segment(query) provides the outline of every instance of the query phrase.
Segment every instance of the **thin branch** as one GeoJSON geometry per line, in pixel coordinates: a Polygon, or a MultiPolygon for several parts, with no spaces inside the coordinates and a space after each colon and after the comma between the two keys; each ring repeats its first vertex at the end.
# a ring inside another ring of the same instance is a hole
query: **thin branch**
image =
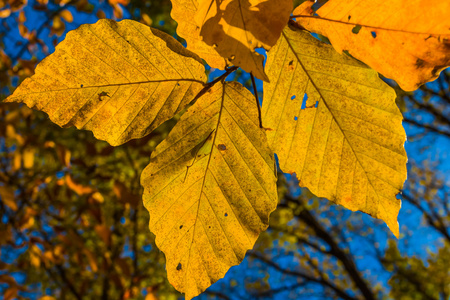
{"type": "Polygon", "coordinates": [[[256,101],[256,105],[258,110],[259,126],[261,128],[263,128],[262,121],[261,113],[261,109],[259,101],[258,93],[255,81],[255,79],[252,73],[250,73],[252,84],[256,101]]]}
{"type": "Polygon", "coordinates": [[[207,290],[203,293],[210,295],[215,296],[220,299],[229,300],[231,300],[231,298],[225,294],[217,291],[209,290],[207,290]]]}
{"type": "Polygon", "coordinates": [[[321,284],[333,290],[337,295],[343,299],[350,300],[357,300],[357,299],[347,294],[346,292],[335,285],[333,283],[323,279],[318,279],[307,274],[297,271],[286,269],[277,264],[271,260],[261,255],[251,251],[248,255],[263,262],[271,267],[284,274],[289,275],[295,276],[314,282],[321,284]]]}
{"type": "Polygon", "coordinates": [[[273,298],[276,294],[287,291],[291,291],[301,287],[305,285],[307,283],[303,282],[299,282],[301,283],[293,284],[295,285],[285,286],[281,287],[264,291],[257,293],[252,294],[253,297],[259,297],[257,298],[264,297],[269,297],[273,298]]]}
{"type": "MultiPolygon", "coordinates": [[[[39,37],[40,33],[52,22],[54,17],[58,15],[69,6],[79,1],[77,0],[72,0],[65,4],[65,5],[61,6],[47,17],[46,21],[41,24],[37,29],[35,35],[37,37],[39,37]]],[[[10,59],[14,62],[15,62],[20,58],[22,57],[25,52],[28,48],[29,44],[29,41],[28,41],[17,51],[15,56],[10,59]]]]}
{"type": "Polygon", "coordinates": [[[198,93],[192,101],[191,103],[193,103],[199,98],[204,95],[207,91],[217,83],[226,79],[226,77],[238,69],[240,67],[234,66],[229,68],[227,68],[225,73],[218,77],[214,80],[208,83],[204,84],[204,88],[198,93]]]}
{"type": "MultiPolygon", "coordinates": [[[[412,95],[408,95],[407,97],[416,105],[422,110],[423,110],[437,118],[437,120],[447,124],[450,124],[450,118],[442,113],[442,109],[436,108],[435,106],[428,103],[423,103],[418,100],[412,95]]],[[[429,89],[423,86],[422,90],[427,93],[435,93],[429,89]]],[[[437,92],[437,96],[441,97],[443,96],[438,93],[437,92]]]]}
{"type": "Polygon", "coordinates": [[[329,252],[335,257],[342,262],[345,269],[354,283],[358,288],[364,296],[365,299],[374,300],[376,299],[375,295],[369,287],[364,279],[363,279],[354,262],[339,246],[338,244],[325,228],[319,223],[313,215],[309,212],[301,201],[296,199],[289,196],[285,196],[286,200],[297,204],[303,208],[297,215],[300,219],[313,229],[317,237],[318,237],[328,244],[330,248],[329,252]]]}
{"type": "Polygon", "coordinates": [[[427,124],[422,124],[414,120],[408,118],[404,118],[404,122],[411,124],[415,126],[420,127],[433,132],[439,134],[449,137],[450,137],[450,132],[446,132],[439,129],[435,127],[431,126],[427,124]]]}
{"type": "Polygon", "coordinates": [[[404,192],[402,194],[402,198],[406,200],[412,204],[418,209],[421,211],[427,221],[428,224],[434,228],[440,233],[450,242],[450,235],[448,231],[447,232],[447,228],[439,215],[434,215],[435,219],[433,219],[431,215],[421,206],[420,205],[418,201],[417,201],[411,196],[404,192]]]}
{"type": "Polygon", "coordinates": [[[77,291],[72,283],[67,277],[65,271],[61,265],[56,265],[56,267],[62,279],[65,283],[74,296],[79,300],[82,300],[82,298],[80,294],[77,291]]]}
{"type": "MultiPolygon", "coordinates": [[[[79,294],[74,285],[71,281],[67,276],[64,268],[60,265],[55,265],[56,269],[65,285],[66,285],[73,295],[77,300],[82,300],[82,296],[79,294]]],[[[43,237],[45,242],[53,246],[53,244],[48,236],[47,232],[43,231],[41,233],[43,237]]],[[[41,220],[38,216],[37,220],[40,224],[41,220]]],[[[51,272],[48,268],[48,272],[51,276],[51,272]]],[[[44,269],[47,270],[47,269],[44,265],[44,269]]],[[[42,229],[42,225],[41,223],[40,226],[42,229]]]]}

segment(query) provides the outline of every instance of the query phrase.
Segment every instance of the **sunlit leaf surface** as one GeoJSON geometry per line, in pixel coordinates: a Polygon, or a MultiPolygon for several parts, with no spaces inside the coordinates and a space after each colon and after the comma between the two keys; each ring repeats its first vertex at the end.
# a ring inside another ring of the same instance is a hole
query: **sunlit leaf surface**
{"type": "Polygon", "coordinates": [[[313,32],[327,36],[336,50],[341,53],[345,50],[354,57],[362,61],[386,77],[393,79],[406,91],[416,90],[421,85],[437,78],[442,70],[450,66],[450,1],[429,0],[411,1],[396,0],[392,1],[366,0],[330,0],[317,11],[318,17],[313,17],[308,13],[308,9],[314,2],[308,1],[294,11],[300,25],[313,32]]]}
{"type": "Polygon", "coordinates": [[[278,157],[282,171],[296,174],[301,186],[309,188],[315,195],[326,198],[353,210],[360,210],[385,221],[393,233],[398,236],[399,232],[397,218],[401,203],[395,196],[401,189],[406,178],[406,154],[403,147],[406,137],[402,124],[402,116],[395,103],[395,92],[379,78],[377,73],[355,60],[339,54],[330,46],[319,41],[306,32],[287,27],[283,32],[280,41],[269,53],[266,71],[272,83],[264,83],[263,124],[267,129],[268,142],[278,157]]]}
{"type": "Polygon", "coordinates": [[[198,0],[171,0],[172,6],[171,17],[178,23],[177,30],[178,35],[186,40],[188,49],[194,52],[207,62],[210,67],[223,70],[227,65],[226,60],[211,46],[205,43],[200,35],[201,28],[195,23],[195,16],[198,12],[199,6],[198,0]]]}
{"type": "Polygon", "coordinates": [[[203,65],[197,55],[187,50],[173,38],[164,33],[137,22],[129,20],[119,22],[103,19],[92,25],[84,25],[69,33],[64,41],[57,46],[56,51],[37,66],[35,75],[25,80],[7,100],[7,102],[24,102],[30,107],[46,112],[52,121],[61,126],[75,126],[80,129],[91,130],[98,139],[106,140],[112,145],[120,145],[131,139],[140,138],[146,135],[165,121],[171,118],[188,104],[202,88],[206,78],[203,65]]]}
{"type": "Polygon", "coordinates": [[[263,0],[227,0],[223,1],[211,0],[199,0],[199,6],[195,20],[201,31],[200,34],[208,45],[213,46],[216,51],[234,65],[238,66],[262,80],[268,81],[263,65],[264,56],[255,52],[255,48],[262,48],[269,50],[277,41],[280,36],[281,32],[289,20],[289,16],[292,10],[292,0],[267,1],[263,0]]]}
{"type": "Polygon", "coordinates": [[[195,103],[183,116],[165,140],[156,148],[151,157],[150,163],[143,172],[141,182],[144,188],[144,204],[150,213],[150,229],[156,236],[156,245],[166,254],[168,279],[176,289],[186,294],[187,299],[195,297],[223,276],[231,266],[239,264],[243,259],[247,250],[252,248],[261,231],[267,228],[270,213],[277,207],[277,189],[273,155],[267,144],[264,132],[259,128],[258,113],[253,95],[241,85],[235,82],[218,84],[195,103]]]}

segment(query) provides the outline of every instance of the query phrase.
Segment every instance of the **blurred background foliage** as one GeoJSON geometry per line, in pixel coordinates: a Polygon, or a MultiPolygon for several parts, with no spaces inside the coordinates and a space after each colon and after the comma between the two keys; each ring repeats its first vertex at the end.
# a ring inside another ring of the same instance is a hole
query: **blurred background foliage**
{"type": "MultiPolygon", "coordinates": [[[[183,297],[167,283],[164,256],[154,245],[154,238],[148,229],[148,214],[141,202],[140,173],[148,162],[152,150],[167,134],[173,123],[166,124],[145,138],[114,148],[104,142],[95,140],[90,132],[59,128],[50,122],[46,115],[23,106],[1,103],[0,108],[0,299],[146,299],[176,299],[183,297]]],[[[226,276],[198,298],[248,299],[450,299],[450,219],[448,154],[450,147],[450,72],[446,71],[435,81],[412,93],[405,93],[389,82],[397,90],[399,106],[405,117],[404,123],[408,136],[409,175],[402,198],[403,203],[400,215],[401,238],[397,241],[384,224],[361,213],[353,213],[315,197],[306,190],[299,189],[295,180],[288,175],[279,175],[279,208],[272,214],[270,228],[259,239],[255,247],[240,266],[232,268],[226,276]]],[[[170,0],[110,0],[106,1],[70,0],[0,0],[0,100],[8,96],[23,79],[33,74],[36,64],[50,53],[67,32],[84,23],[93,23],[100,18],[130,18],[175,35],[176,23],[170,19],[170,0]]],[[[248,75],[235,77],[248,86],[248,75]]]]}

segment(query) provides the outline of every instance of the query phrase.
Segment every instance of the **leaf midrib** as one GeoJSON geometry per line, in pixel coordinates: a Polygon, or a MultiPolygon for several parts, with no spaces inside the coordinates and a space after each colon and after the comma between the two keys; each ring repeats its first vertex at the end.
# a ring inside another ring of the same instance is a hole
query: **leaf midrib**
{"type": "Polygon", "coordinates": [[[195,234],[196,230],[200,207],[200,203],[202,196],[209,167],[214,149],[215,141],[216,141],[217,133],[219,127],[223,109],[224,105],[225,93],[225,89],[226,85],[222,82],[222,98],[221,100],[219,113],[217,123],[214,133],[213,132],[214,135],[212,143],[212,148],[208,158],[208,161],[205,168],[205,172],[202,183],[198,201],[196,217],[195,216],[194,230],[193,230],[191,242],[189,248],[188,263],[184,277],[185,286],[187,286],[187,273],[188,273],[191,260],[190,259],[192,248],[192,246],[194,243],[195,234]]]}
{"type": "Polygon", "coordinates": [[[409,34],[420,35],[433,35],[446,36],[450,35],[449,33],[440,33],[420,32],[412,31],[397,29],[388,28],[384,27],[368,25],[355,23],[351,22],[347,22],[340,20],[333,19],[316,16],[304,15],[297,15],[295,16],[291,16],[296,18],[313,19],[319,20],[327,22],[336,23],[352,26],[359,26],[373,29],[386,31],[391,32],[396,32],[409,34]]]}
{"type": "Polygon", "coordinates": [[[195,79],[164,79],[162,80],[152,80],[136,82],[126,83],[111,84],[103,85],[92,86],[88,86],[69,88],[64,89],[50,90],[35,92],[25,93],[21,95],[29,95],[46,93],[53,92],[57,92],[75,90],[79,90],[93,88],[104,88],[109,87],[124,86],[141,84],[152,83],[174,82],[181,81],[195,82],[204,85],[206,84],[202,81],[195,79]]]}

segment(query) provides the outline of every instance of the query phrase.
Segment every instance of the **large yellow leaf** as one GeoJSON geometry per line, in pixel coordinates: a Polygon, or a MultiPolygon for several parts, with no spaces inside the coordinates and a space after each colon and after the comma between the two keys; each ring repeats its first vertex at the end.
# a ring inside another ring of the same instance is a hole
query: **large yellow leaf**
{"type": "Polygon", "coordinates": [[[354,57],[364,62],[383,75],[396,81],[404,90],[409,91],[417,89],[420,85],[438,78],[440,72],[450,65],[450,1],[434,0],[395,0],[391,1],[369,0],[330,0],[316,12],[321,17],[312,17],[308,12],[308,8],[314,3],[309,1],[298,7],[294,12],[299,24],[309,30],[327,36],[336,50],[341,53],[346,50],[354,57]]]}
{"type": "Polygon", "coordinates": [[[171,118],[189,103],[203,87],[206,78],[201,60],[193,53],[187,50],[173,38],[164,33],[137,22],[129,20],[119,22],[103,19],[92,25],[83,25],[77,29],[68,33],[66,39],[58,45],[54,53],[42,61],[36,68],[36,74],[24,81],[6,101],[11,102],[24,102],[30,107],[46,112],[52,121],[61,126],[75,126],[80,129],[92,130],[96,138],[108,141],[112,145],[119,145],[131,139],[143,137],[165,121],[171,118]]]}
{"type": "Polygon", "coordinates": [[[166,254],[168,278],[172,285],[178,290],[185,293],[187,299],[195,297],[223,276],[231,266],[239,264],[243,259],[247,250],[252,248],[260,232],[267,228],[269,215],[277,206],[277,190],[273,154],[269,148],[264,132],[259,128],[258,113],[255,100],[252,94],[237,82],[217,85],[197,101],[183,116],[168,136],[156,149],[152,154],[150,163],[143,172],[141,182],[144,188],[143,203],[150,213],[150,229],[156,236],[156,245],[166,254]]]}
{"type": "Polygon", "coordinates": [[[406,137],[402,124],[402,116],[395,104],[396,93],[379,78],[377,73],[355,60],[339,54],[331,47],[313,38],[309,33],[287,27],[283,32],[279,42],[269,53],[266,70],[272,83],[264,83],[263,126],[269,128],[267,132],[269,143],[279,159],[280,167],[284,172],[295,173],[302,187],[306,187],[317,196],[326,198],[353,210],[360,210],[385,221],[393,233],[398,236],[397,214],[400,208],[400,201],[396,198],[406,178],[406,154],[403,147],[406,137]]]}
{"type": "Polygon", "coordinates": [[[264,48],[268,50],[275,44],[280,36],[281,32],[286,25],[293,7],[293,0],[280,0],[276,1],[258,0],[226,0],[222,1],[214,0],[199,0],[199,7],[196,17],[197,24],[201,29],[200,35],[202,36],[207,44],[214,47],[216,51],[234,65],[238,66],[250,73],[263,80],[268,81],[263,65],[264,56],[255,52],[255,48],[264,48]]]}
{"type": "Polygon", "coordinates": [[[198,0],[171,0],[172,4],[171,17],[178,23],[177,30],[178,35],[186,40],[187,44],[187,48],[197,54],[207,62],[210,67],[223,70],[227,65],[226,60],[211,46],[205,43],[200,35],[201,28],[197,25],[194,18],[197,13],[199,7],[198,0]]]}

